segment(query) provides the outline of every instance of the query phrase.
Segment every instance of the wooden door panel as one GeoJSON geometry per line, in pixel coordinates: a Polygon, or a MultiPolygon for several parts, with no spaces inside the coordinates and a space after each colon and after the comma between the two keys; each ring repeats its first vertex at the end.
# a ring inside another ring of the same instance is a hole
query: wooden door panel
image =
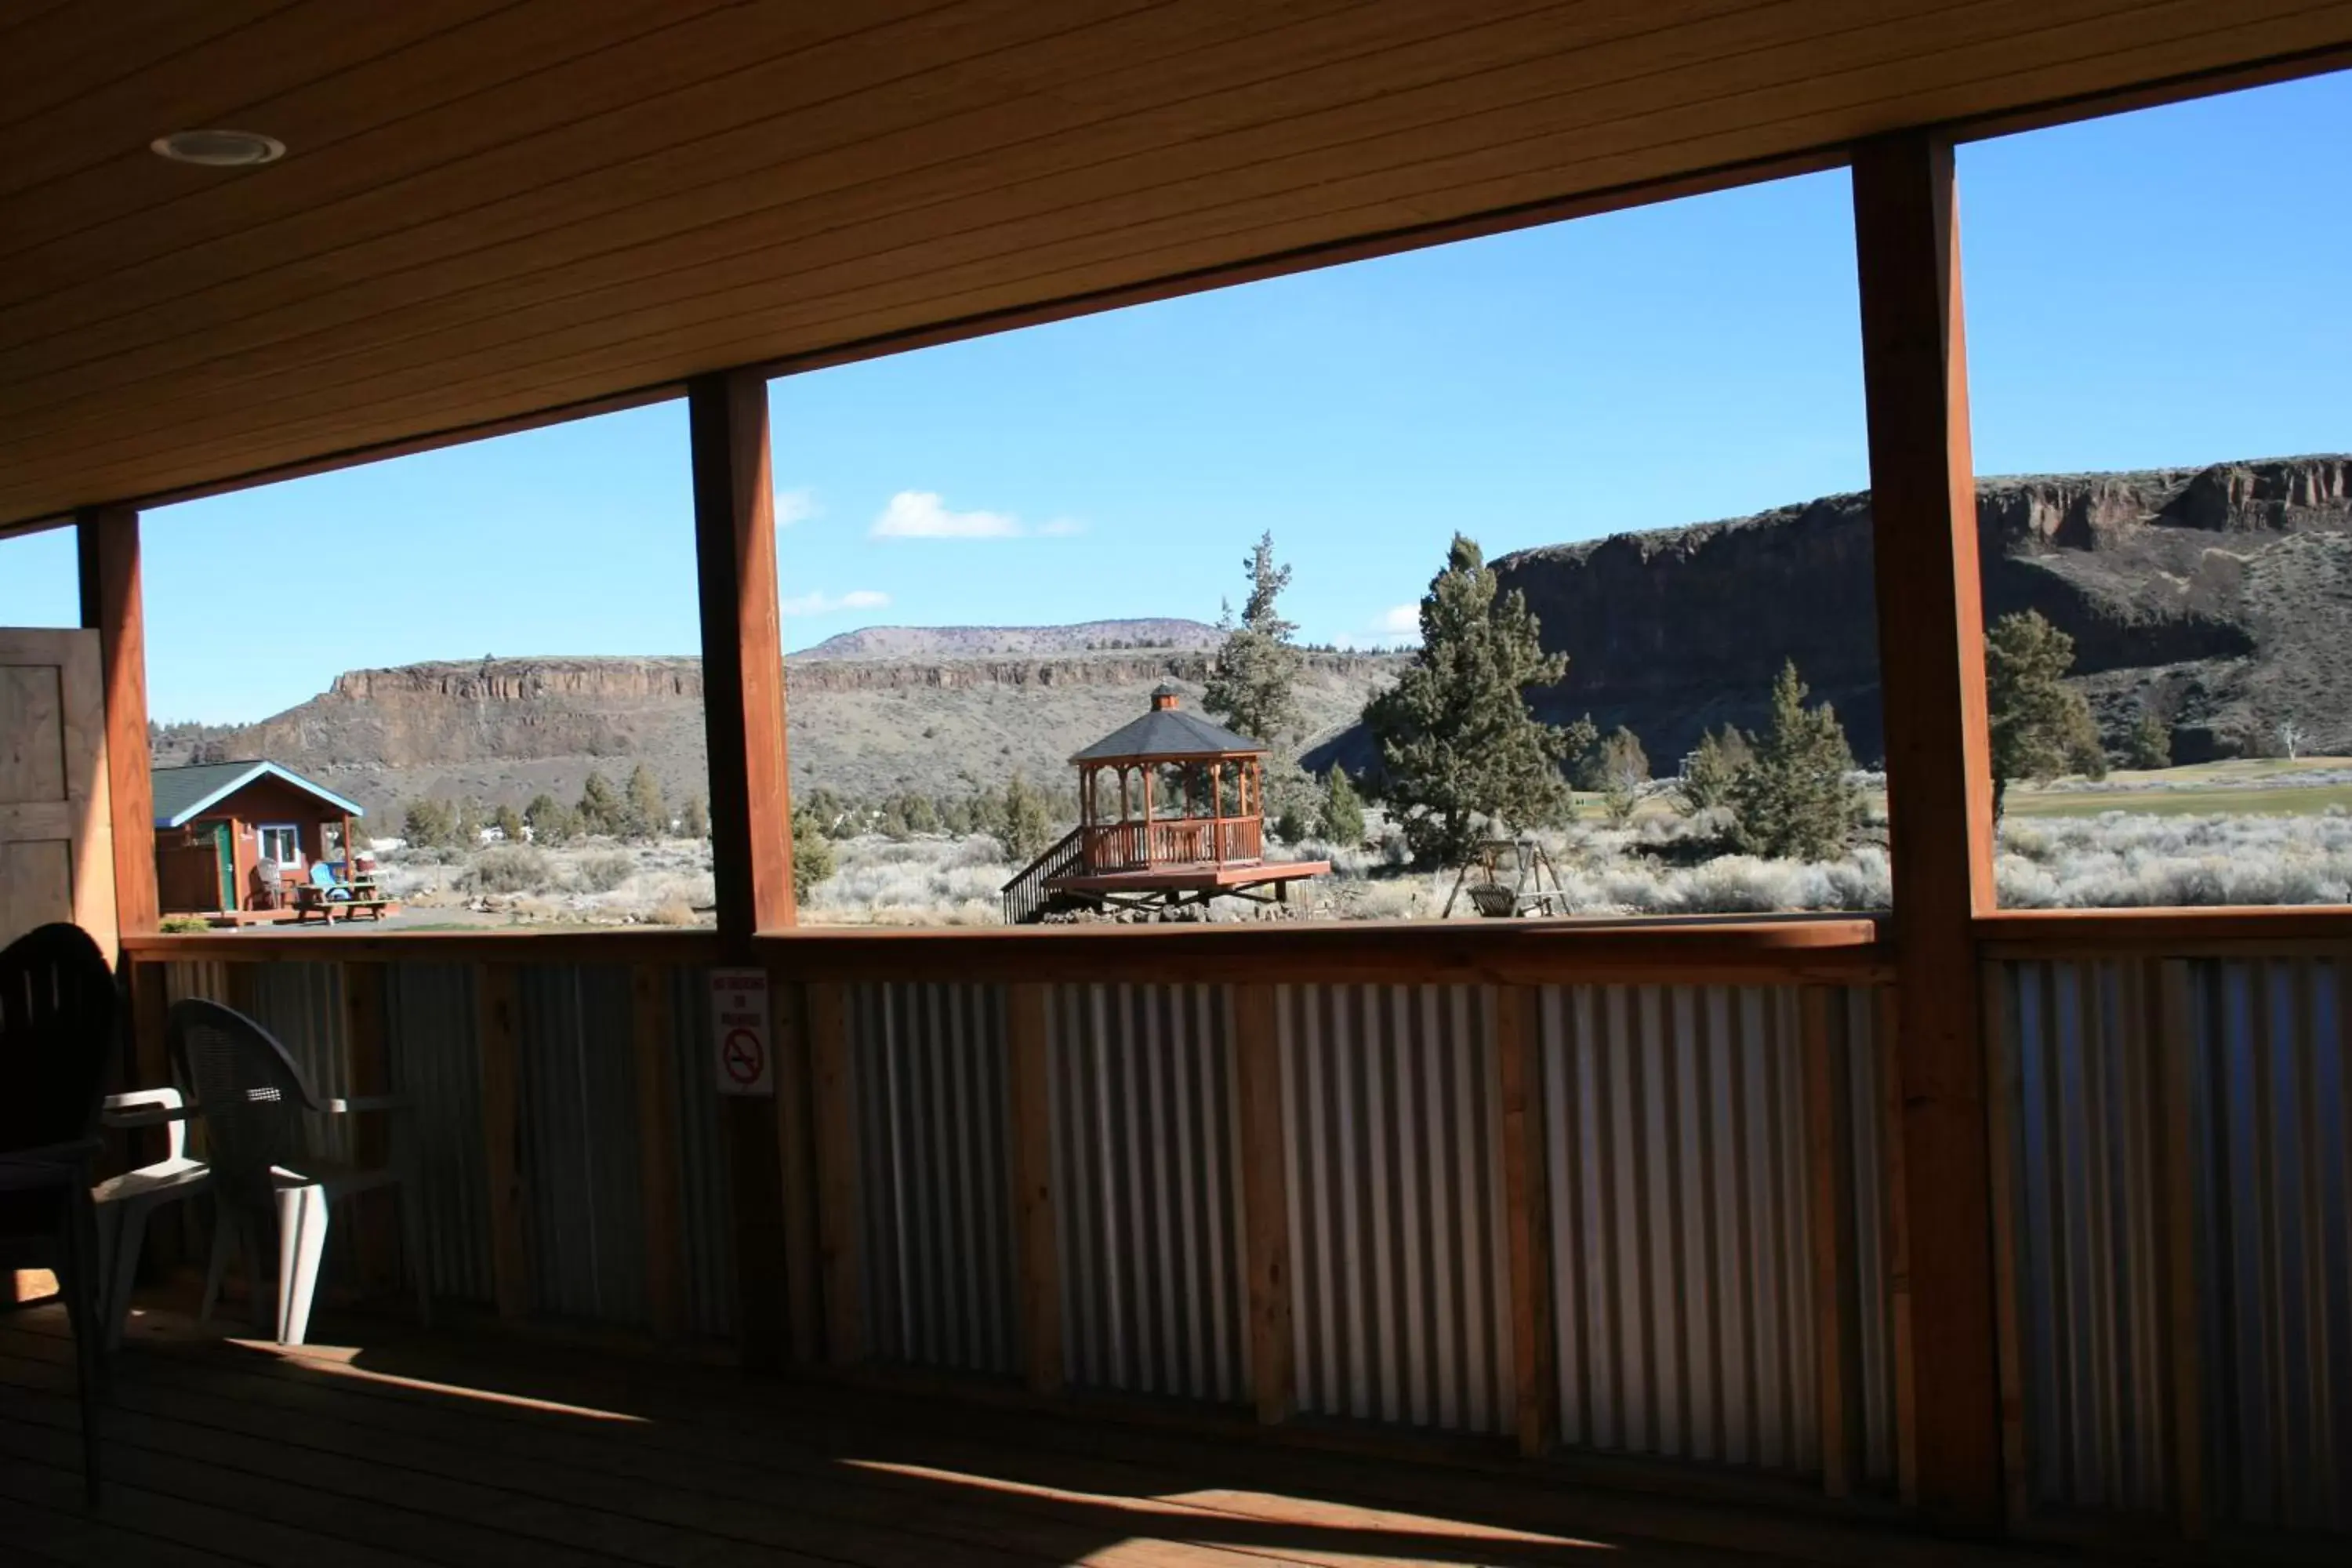
{"type": "Polygon", "coordinates": [[[91,932],[111,959],[117,940],[100,642],[94,630],[0,630],[0,944],[50,921],[72,920],[91,932]]]}

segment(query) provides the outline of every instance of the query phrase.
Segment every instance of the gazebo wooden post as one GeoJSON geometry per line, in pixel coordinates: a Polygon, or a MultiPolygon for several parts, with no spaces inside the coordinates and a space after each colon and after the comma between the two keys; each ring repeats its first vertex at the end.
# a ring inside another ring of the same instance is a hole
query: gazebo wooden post
{"type": "Polygon", "coordinates": [[[1208,774],[1213,858],[1221,864],[1224,858],[1223,825],[1223,803],[1222,791],[1223,764],[1220,760],[1208,764],[1208,774]]]}

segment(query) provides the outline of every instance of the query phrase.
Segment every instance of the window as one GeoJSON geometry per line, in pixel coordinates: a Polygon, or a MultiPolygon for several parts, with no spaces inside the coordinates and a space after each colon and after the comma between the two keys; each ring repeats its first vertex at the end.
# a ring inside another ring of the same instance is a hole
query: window
{"type": "Polygon", "coordinates": [[[1487,842],[1509,870],[1472,874],[1490,907],[1597,915],[1881,908],[1888,898],[1870,524],[1850,181],[1833,172],[1439,247],[779,379],[771,388],[794,798],[818,876],[799,907],[803,924],[937,924],[1107,919],[1151,900],[1166,913],[1212,877],[1225,889],[1202,918],[1432,919],[1469,909],[1456,879],[1487,842]],[[1496,589],[1521,594],[1530,618],[1477,612],[1532,674],[1502,694],[1494,664],[1446,658],[1482,634],[1466,614],[1437,616],[1430,668],[1473,670],[1366,712],[1418,657],[1423,599],[1441,573],[1456,605],[1496,589]],[[1457,715],[1486,711],[1521,701],[1559,765],[1549,779],[1457,715]],[[1433,732],[1407,753],[1418,792],[1382,790],[1381,733],[1433,732]],[[1277,600],[1252,636],[1293,646],[1253,666],[1220,620],[1250,615],[1252,598],[1277,600]],[[1775,681],[1790,667],[1810,693],[1784,723],[1775,681]],[[1774,793],[1736,821],[1738,777],[1774,793]],[[1085,751],[1121,764],[1089,779],[1071,760],[1085,751]],[[1803,731],[1769,754],[1743,737],[1803,731]]]}
{"type": "MultiPolygon", "coordinates": [[[[370,850],[399,925],[708,924],[713,909],[686,408],[674,402],[341,469],[155,510],[142,520],[150,689],[158,768],[265,759],[358,808],[352,850],[370,850]],[[266,659],[220,627],[257,617],[274,627],[298,616],[302,634],[266,659]]],[[[261,854],[278,867],[347,858],[309,825],[264,828],[261,854]]]]}
{"type": "Polygon", "coordinates": [[[2000,825],[1999,897],[2007,908],[2345,903],[2352,895],[2352,384],[2341,370],[2352,324],[2345,293],[2352,218],[2341,203],[2307,204],[2312,152],[2352,140],[2352,74],[2339,73],[1972,144],[1959,150],[1969,340],[2000,825]]]}

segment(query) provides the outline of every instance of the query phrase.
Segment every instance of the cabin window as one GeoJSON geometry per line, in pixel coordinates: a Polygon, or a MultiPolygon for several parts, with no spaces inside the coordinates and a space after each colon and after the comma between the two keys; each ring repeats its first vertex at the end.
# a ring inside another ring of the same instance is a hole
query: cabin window
{"type": "Polygon", "coordinates": [[[263,825],[258,829],[260,859],[285,867],[298,867],[300,863],[298,826],[292,825],[263,825]]]}

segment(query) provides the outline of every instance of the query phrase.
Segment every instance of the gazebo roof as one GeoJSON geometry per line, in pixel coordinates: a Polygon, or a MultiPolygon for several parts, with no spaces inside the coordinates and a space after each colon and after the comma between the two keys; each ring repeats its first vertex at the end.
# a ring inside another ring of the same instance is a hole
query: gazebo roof
{"type": "Polygon", "coordinates": [[[1239,734],[1177,707],[1178,691],[1164,685],[1154,691],[1152,709],[1073,755],[1073,764],[1112,760],[1173,760],[1265,753],[1271,749],[1265,743],[1239,734]]]}

